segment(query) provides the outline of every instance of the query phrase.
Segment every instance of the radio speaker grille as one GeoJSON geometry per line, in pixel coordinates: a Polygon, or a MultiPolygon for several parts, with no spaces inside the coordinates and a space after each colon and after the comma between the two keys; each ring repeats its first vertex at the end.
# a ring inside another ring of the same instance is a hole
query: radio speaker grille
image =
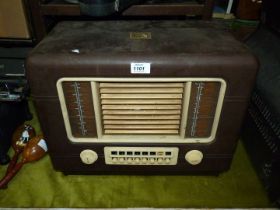
{"type": "Polygon", "coordinates": [[[103,124],[104,134],[179,134],[184,87],[184,83],[100,83],[100,96],[103,124]]]}

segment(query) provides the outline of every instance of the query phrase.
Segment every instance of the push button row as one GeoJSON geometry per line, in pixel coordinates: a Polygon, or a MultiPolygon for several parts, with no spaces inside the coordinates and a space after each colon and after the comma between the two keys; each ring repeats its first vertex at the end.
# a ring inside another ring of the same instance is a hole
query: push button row
{"type": "Polygon", "coordinates": [[[106,164],[119,165],[176,165],[177,163],[178,157],[178,153],[179,149],[175,147],[104,147],[105,162],[106,164]]]}
{"type": "Polygon", "coordinates": [[[118,164],[144,164],[151,165],[162,164],[167,165],[171,162],[171,158],[141,158],[135,157],[137,158],[133,158],[127,157],[129,158],[121,157],[113,157],[112,159],[112,163],[116,164],[120,163],[118,164]]]}

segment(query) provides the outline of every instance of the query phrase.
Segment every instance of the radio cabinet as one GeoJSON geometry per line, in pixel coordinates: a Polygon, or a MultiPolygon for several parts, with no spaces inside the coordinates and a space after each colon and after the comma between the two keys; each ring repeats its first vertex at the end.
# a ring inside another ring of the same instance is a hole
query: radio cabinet
{"type": "Polygon", "coordinates": [[[68,174],[216,174],[229,169],[239,136],[239,131],[254,81],[258,66],[256,59],[243,44],[237,41],[227,32],[200,22],[170,21],[101,21],[99,22],[61,22],[54,29],[32,52],[27,61],[28,78],[42,128],[47,141],[51,158],[54,168],[68,174]]]}

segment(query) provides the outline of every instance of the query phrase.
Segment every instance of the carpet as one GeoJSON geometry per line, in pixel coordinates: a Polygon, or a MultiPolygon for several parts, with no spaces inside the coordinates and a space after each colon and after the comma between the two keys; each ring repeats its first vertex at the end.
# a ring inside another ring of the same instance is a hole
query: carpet
{"type": "MultiPolygon", "coordinates": [[[[263,188],[253,168],[245,151],[241,141],[240,140],[230,170],[217,176],[142,176],[108,175],[104,176],[78,175],[70,175],[66,176],[59,172],[55,171],[52,167],[49,156],[45,157],[38,162],[26,164],[9,185],[8,189],[0,190],[0,207],[31,207],[40,208],[44,207],[69,208],[118,208],[141,207],[172,208],[246,208],[256,207],[262,208],[271,206],[263,188]]],[[[30,104],[34,117],[30,123],[35,127],[37,133],[40,133],[40,128],[36,114],[31,102],[30,104]]],[[[0,165],[0,176],[4,175],[6,167],[0,165]]]]}

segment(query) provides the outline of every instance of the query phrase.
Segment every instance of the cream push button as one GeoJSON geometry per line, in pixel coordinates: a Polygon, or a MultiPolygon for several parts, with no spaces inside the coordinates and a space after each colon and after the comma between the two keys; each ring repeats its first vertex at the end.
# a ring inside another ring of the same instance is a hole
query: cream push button
{"type": "Polygon", "coordinates": [[[88,150],[83,150],[80,154],[81,161],[85,164],[93,164],[98,158],[98,157],[97,153],[92,150],[86,149],[88,150]]]}
{"type": "Polygon", "coordinates": [[[150,158],[150,162],[151,164],[155,163],[155,159],[154,158],[150,158]]]}
{"type": "Polygon", "coordinates": [[[140,162],[140,158],[135,158],[135,162],[138,163],[140,162]]]}
{"type": "Polygon", "coordinates": [[[190,164],[192,165],[196,165],[200,164],[203,158],[203,153],[201,151],[197,150],[192,150],[188,152],[187,152],[185,156],[186,161],[190,164]]]}
{"type": "Polygon", "coordinates": [[[158,158],[157,162],[158,160],[158,163],[162,163],[163,162],[163,158],[158,158]]]}
{"type": "Polygon", "coordinates": [[[165,161],[166,163],[170,163],[171,161],[171,159],[170,158],[166,158],[165,161]]]}

